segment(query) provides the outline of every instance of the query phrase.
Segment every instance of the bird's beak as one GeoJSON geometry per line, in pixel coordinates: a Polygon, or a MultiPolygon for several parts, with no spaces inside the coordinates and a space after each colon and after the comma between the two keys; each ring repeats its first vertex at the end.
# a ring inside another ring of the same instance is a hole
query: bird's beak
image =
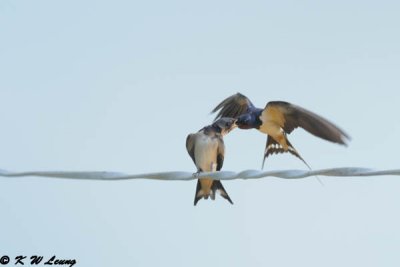
{"type": "Polygon", "coordinates": [[[235,121],[235,126],[241,129],[251,129],[252,127],[247,124],[246,124],[242,122],[238,122],[238,120],[235,121]]]}
{"type": "Polygon", "coordinates": [[[222,130],[222,135],[224,136],[228,134],[230,132],[237,127],[236,122],[236,120],[234,120],[230,126],[231,127],[227,127],[222,130]]]}
{"type": "Polygon", "coordinates": [[[239,126],[238,121],[236,118],[234,122],[234,127],[239,127],[240,129],[240,124],[239,126]]]}
{"type": "Polygon", "coordinates": [[[227,134],[228,133],[236,128],[237,127],[236,120],[237,122],[236,118],[232,123],[231,127],[227,130],[227,134]]]}
{"type": "Polygon", "coordinates": [[[237,120],[238,119],[235,119],[232,124],[231,129],[232,130],[236,128],[237,126],[238,128],[237,122],[236,124],[237,120]]]}

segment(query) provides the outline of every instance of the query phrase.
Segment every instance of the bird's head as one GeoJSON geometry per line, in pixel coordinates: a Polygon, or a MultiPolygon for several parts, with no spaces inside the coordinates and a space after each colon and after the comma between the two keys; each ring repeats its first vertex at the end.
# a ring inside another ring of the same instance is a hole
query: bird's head
{"type": "Polygon", "coordinates": [[[220,130],[221,135],[225,135],[227,134],[236,127],[236,123],[235,125],[236,119],[232,118],[224,117],[219,119],[212,124],[212,127],[216,128],[219,132],[220,130]]]}
{"type": "Polygon", "coordinates": [[[259,121],[255,115],[250,113],[248,113],[239,116],[236,121],[236,125],[241,129],[247,129],[258,128],[260,124],[259,121]]]}

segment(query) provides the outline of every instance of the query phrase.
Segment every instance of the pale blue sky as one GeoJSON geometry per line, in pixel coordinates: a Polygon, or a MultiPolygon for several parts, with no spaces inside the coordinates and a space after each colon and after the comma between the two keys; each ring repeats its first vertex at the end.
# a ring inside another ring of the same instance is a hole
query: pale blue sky
{"type": "MultiPolygon", "coordinates": [[[[135,173],[176,170],[196,171],[185,149],[185,136],[211,122],[210,110],[224,98],[239,91],[251,98],[256,105],[263,106],[270,100],[290,101],[323,115],[347,131],[353,138],[348,148],[328,143],[299,130],[290,135],[290,140],[314,169],[347,166],[386,168],[399,168],[400,99],[400,5],[397,1],[82,1],[24,1],[0,0],[0,104],[1,139],[0,168],[14,170],[103,170],[135,173]]],[[[324,188],[313,178],[292,181],[273,178],[248,181],[228,181],[223,183],[235,204],[231,205],[220,197],[213,201],[201,201],[193,208],[195,182],[130,181],[108,182],[73,181],[32,178],[16,179],[0,179],[0,206],[2,210],[0,254],[42,254],[76,258],[79,266],[338,266],[400,266],[399,177],[345,178],[323,178],[324,188]]],[[[258,169],[261,165],[265,136],[256,131],[238,131],[225,137],[226,151],[224,170],[258,169]]],[[[300,161],[287,154],[268,159],[265,169],[305,169],[300,161]]]]}

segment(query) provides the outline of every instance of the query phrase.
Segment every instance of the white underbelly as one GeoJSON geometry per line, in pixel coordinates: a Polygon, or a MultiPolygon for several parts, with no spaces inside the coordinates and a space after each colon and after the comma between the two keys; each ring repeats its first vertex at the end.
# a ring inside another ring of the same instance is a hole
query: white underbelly
{"type": "Polygon", "coordinates": [[[207,172],[216,171],[217,165],[217,163],[218,141],[207,136],[204,136],[197,141],[195,148],[195,153],[196,165],[198,169],[199,167],[202,171],[207,172]]]}

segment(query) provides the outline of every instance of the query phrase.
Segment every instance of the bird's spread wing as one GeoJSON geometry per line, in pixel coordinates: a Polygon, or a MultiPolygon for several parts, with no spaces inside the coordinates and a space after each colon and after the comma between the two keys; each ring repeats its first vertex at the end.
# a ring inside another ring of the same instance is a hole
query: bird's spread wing
{"type": "Polygon", "coordinates": [[[351,138],[342,130],[330,122],[318,115],[301,107],[285,102],[279,101],[268,102],[260,117],[263,123],[270,123],[279,125],[287,134],[291,133],[295,128],[300,127],[314,135],[321,138],[332,142],[346,145],[346,140],[351,138]]]}
{"type": "Polygon", "coordinates": [[[188,153],[192,159],[195,164],[196,164],[194,154],[195,156],[195,144],[196,134],[190,134],[187,136],[186,143],[186,148],[188,153]]]}
{"type": "Polygon", "coordinates": [[[239,116],[248,112],[252,109],[255,108],[251,101],[245,96],[239,93],[238,93],[229,97],[224,100],[213,109],[211,113],[215,113],[219,110],[218,114],[217,115],[214,120],[215,121],[220,118],[225,117],[236,118],[239,116]]]}
{"type": "Polygon", "coordinates": [[[218,139],[218,143],[217,160],[217,171],[220,171],[222,168],[224,160],[225,146],[222,137],[219,137],[218,139]]]}

